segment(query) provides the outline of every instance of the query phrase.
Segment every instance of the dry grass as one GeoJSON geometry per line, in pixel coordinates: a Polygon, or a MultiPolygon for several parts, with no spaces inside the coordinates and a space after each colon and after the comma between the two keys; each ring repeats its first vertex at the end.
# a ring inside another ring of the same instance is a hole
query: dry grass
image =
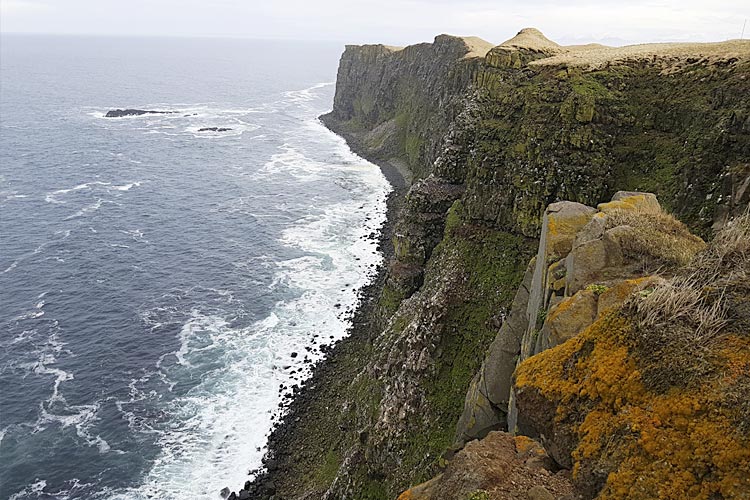
{"type": "Polygon", "coordinates": [[[669,65],[678,65],[698,61],[712,63],[735,60],[750,60],[750,40],[730,40],[725,42],[707,43],[663,43],[643,44],[620,47],[612,47],[592,45],[562,47],[559,54],[532,62],[531,65],[576,66],[591,69],[599,69],[611,64],[633,62],[659,62],[669,65]]]}
{"type": "Polygon", "coordinates": [[[478,37],[472,36],[465,36],[461,37],[466,45],[469,51],[463,58],[484,57],[493,47],[495,45],[478,37]]]}
{"type": "Polygon", "coordinates": [[[711,373],[715,365],[714,361],[720,341],[728,333],[747,336],[750,323],[750,214],[746,214],[728,224],[716,237],[711,245],[675,276],[653,289],[631,300],[627,306],[634,318],[636,326],[632,340],[636,351],[645,362],[643,380],[654,390],[666,390],[672,386],[685,386],[711,373]]]}
{"type": "Polygon", "coordinates": [[[644,260],[650,267],[654,265],[672,267],[685,265],[692,260],[696,253],[704,249],[706,245],[702,239],[692,234],[685,225],[669,214],[662,211],[648,210],[614,210],[607,214],[606,224],[608,229],[620,226],[626,226],[633,229],[627,232],[625,237],[619,239],[621,246],[627,257],[637,260],[644,260]]]}
{"type": "Polygon", "coordinates": [[[543,51],[547,53],[558,53],[566,49],[547,38],[538,30],[534,28],[525,28],[520,31],[512,38],[499,45],[502,47],[509,47],[530,49],[538,51],[543,51]]]}

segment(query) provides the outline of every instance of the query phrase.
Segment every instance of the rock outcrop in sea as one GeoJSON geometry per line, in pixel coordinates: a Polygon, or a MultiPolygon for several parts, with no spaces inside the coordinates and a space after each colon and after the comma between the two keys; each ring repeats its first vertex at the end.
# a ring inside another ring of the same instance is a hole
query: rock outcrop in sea
{"type": "Polygon", "coordinates": [[[362,155],[404,175],[408,188],[391,226],[392,256],[365,307],[358,312],[351,335],[335,346],[289,407],[283,423],[272,433],[263,471],[239,493],[251,499],[406,499],[741,498],[750,496],[750,301],[750,215],[750,40],[712,44],[663,44],[616,48],[597,46],[563,47],[547,39],[537,30],[527,29],[497,47],[477,39],[440,35],[432,42],[398,49],[381,45],[348,46],[341,58],[333,111],[321,119],[362,155]]]}
{"type": "Polygon", "coordinates": [[[138,109],[115,109],[113,110],[109,110],[105,115],[106,118],[116,118],[132,116],[140,116],[150,114],[170,114],[177,113],[174,111],[144,110],[138,109]]]}

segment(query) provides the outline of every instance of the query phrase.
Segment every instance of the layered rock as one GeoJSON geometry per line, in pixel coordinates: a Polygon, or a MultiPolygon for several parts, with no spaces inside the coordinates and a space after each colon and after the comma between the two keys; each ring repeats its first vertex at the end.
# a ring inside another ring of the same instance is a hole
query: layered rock
{"type": "Polygon", "coordinates": [[[321,118],[329,127],[345,136],[356,145],[362,154],[375,159],[389,161],[395,165],[407,179],[427,177],[442,150],[444,137],[456,117],[463,109],[466,93],[482,58],[492,45],[478,38],[440,35],[431,43],[423,43],[402,48],[379,45],[347,46],[339,64],[333,110],[321,118]]]}

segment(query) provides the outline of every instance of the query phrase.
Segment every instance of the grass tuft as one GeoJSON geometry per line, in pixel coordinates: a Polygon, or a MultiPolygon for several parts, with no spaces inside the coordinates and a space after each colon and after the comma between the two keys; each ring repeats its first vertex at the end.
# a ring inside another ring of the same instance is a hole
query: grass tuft
{"type": "Polygon", "coordinates": [[[614,210],[607,214],[606,221],[607,230],[621,225],[632,228],[625,237],[620,238],[621,247],[626,254],[632,258],[649,260],[658,265],[673,266],[683,266],[689,263],[696,253],[706,248],[705,242],[699,237],[692,234],[685,225],[666,212],[640,209],[642,210],[614,210]]]}
{"type": "Polygon", "coordinates": [[[715,364],[716,346],[727,333],[734,333],[747,336],[750,317],[750,214],[746,214],[729,223],[716,237],[709,247],[698,255],[677,275],[654,288],[650,293],[639,294],[631,299],[627,305],[634,314],[636,328],[632,340],[637,351],[647,363],[643,375],[644,381],[654,390],[665,391],[674,386],[686,386],[710,373],[715,364]]]}

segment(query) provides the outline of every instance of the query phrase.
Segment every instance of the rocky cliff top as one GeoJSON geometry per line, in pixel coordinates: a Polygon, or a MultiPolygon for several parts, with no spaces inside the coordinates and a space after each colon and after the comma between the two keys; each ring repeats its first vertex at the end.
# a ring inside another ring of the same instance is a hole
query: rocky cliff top
{"type": "Polygon", "coordinates": [[[677,67],[685,63],[691,64],[699,62],[713,64],[718,64],[750,59],[750,40],[733,40],[711,43],[659,43],[641,44],[618,47],[612,47],[594,43],[582,45],[562,46],[549,39],[540,31],[534,28],[524,28],[515,36],[499,45],[498,48],[528,50],[545,53],[550,56],[529,63],[536,65],[584,67],[593,70],[617,63],[650,62],[667,62],[677,67]]]}
{"type": "Polygon", "coordinates": [[[725,42],[707,43],[664,43],[642,44],[619,47],[610,47],[596,44],[562,47],[558,54],[532,63],[539,65],[559,65],[585,67],[592,69],[598,69],[614,63],[643,62],[651,62],[659,60],[666,60],[675,63],[712,63],[733,62],[750,59],[750,40],[730,40],[725,42]]]}
{"type": "Polygon", "coordinates": [[[495,47],[492,43],[475,36],[457,36],[446,34],[442,34],[435,37],[434,41],[431,43],[426,42],[407,46],[396,46],[381,44],[346,45],[346,50],[359,50],[371,48],[378,50],[384,50],[387,52],[399,52],[407,48],[414,48],[427,45],[455,44],[462,43],[467,51],[464,58],[479,57],[484,57],[491,48],[495,47]]]}
{"type": "Polygon", "coordinates": [[[553,52],[560,52],[565,50],[565,48],[547,38],[542,32],[535,28],[525,28],[520,31],[512,38],[499,45],[502,47],[511,47],[525,49],[530,49],[538,51],[553,52]]]}

